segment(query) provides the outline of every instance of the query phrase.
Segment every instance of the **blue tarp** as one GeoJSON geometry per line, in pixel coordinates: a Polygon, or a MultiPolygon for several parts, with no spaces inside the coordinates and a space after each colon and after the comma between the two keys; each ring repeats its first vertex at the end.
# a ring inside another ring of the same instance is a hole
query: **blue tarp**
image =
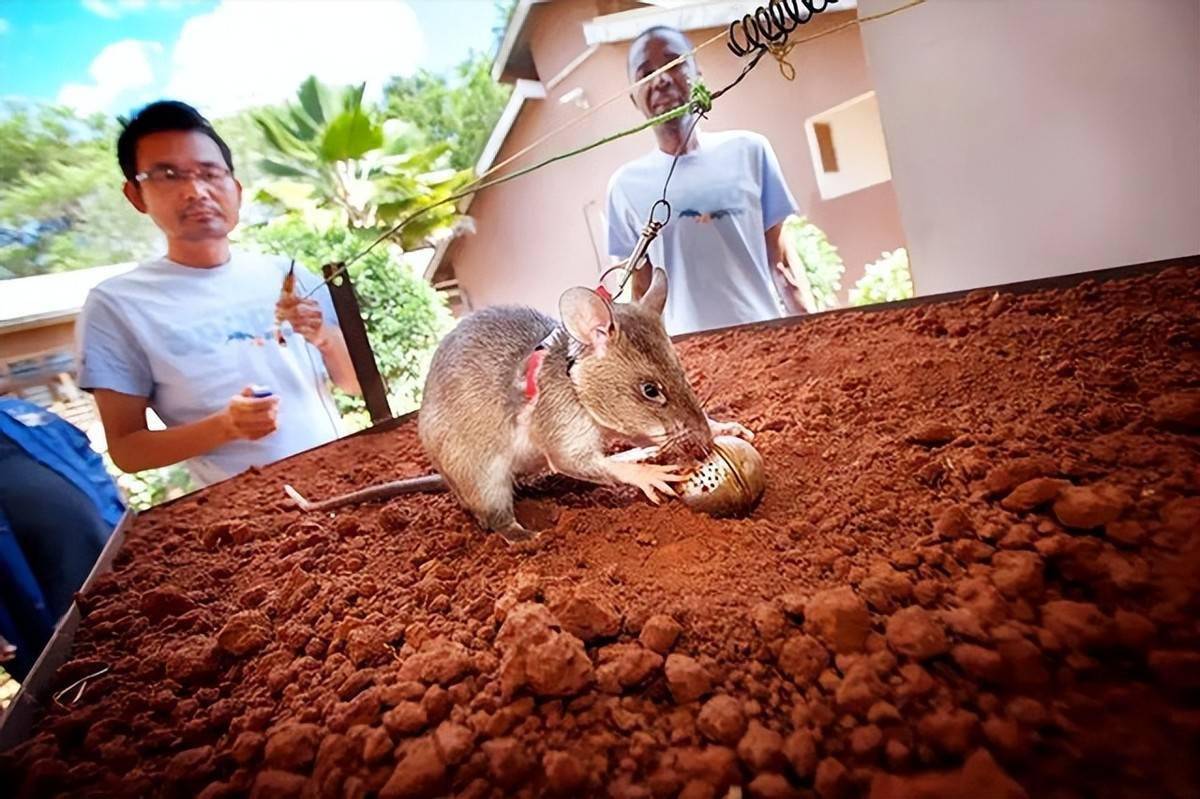
{"type": "Polygon", "coordinates": [[[69,608],[72,594],[80,588],[103,546],[126,510],[118,490],[98,454],[92,450],[86,435],[73,425],[34,404],[14,398],[0,397],[0,635],[18,648],[17,657],[4,666],[16,679],[23,679],[51,635],[59,617],[69,608]]]}

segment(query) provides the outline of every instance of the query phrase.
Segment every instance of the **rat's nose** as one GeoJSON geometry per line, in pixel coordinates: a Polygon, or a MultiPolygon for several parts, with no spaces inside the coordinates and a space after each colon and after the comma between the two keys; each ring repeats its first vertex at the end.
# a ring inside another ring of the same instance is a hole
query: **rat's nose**
{"type": "MultiPolygon", "coordinates": [[[[681,430],[679,450],[682,455],[699,460],[705,459],[712,451],[712,441],[711,434],[705,435],[695,429],[685,431],[681,430]]],[[[703,428],[707,433],[707,427],[703,428]]]]}

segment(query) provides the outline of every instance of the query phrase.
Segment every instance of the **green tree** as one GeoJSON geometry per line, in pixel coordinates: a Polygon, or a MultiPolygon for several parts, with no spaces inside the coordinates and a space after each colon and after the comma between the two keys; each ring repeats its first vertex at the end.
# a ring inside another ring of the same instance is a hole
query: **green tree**
{"type": "Polygon", "coordinates": [[[867,265],[864,276],[857,281],[854,288],[849,292],[850,305],[857,306],[888,302],[911,298],[914,292],[909,267],[906,248],[899,248],[893,251],[883,253],[881,258],[867,265]]]}
{"type": "Polygon", "coordinates": [[[450,165],[457,169],[466,169],[474,166],[511,93],[511,87],[495,82],[491,75],[491,59],[482,53],[473,53],[449,76],[422,70],[413,75],[393,79],[385,89],[385,109],[390,116],[410,122],[421,134],[425,142],[447,142],[450,146],[450,165]]]}
{"type": "MultiPolygon", "coordinates": [[[[299,88],[297,104],[252,114],[266,140],[270,155],[260,163],[263,170],[276,178],[264,186],[258,197],[276,202],[285,211],[301,215],[307,223],[323,230],[343,225],[358,230],[380,230],[417,211],[449,197],[469,180],[469,172],[448,168],[446,155],[451,145],[445,142],[425,146],[415,128],[395,118],[382,119],[362,102],[363,87],[327,88],[310,76],[299,88]]],[[[452,204],[447,204],[419,217],[400,232],[398,242],[406,251],[427,245],[430,234],[451,224],[456,213],[452,204]]]]}
{"type": "Polygon", "coordinates": [[[16,277],[97,266],[142,258],[162,237],[151,221],[131,207],[121,193],[122,178],[115,158],[116,123],[100,114],[83,118],[64,108],[33,103],[6,101],[0,111],[0,274],[16,277]]]}
{"type": "MultiPolygon", "coordinates": [[[[419,407],[423,378],[437,343],[454,323],[444,297],[407,264],[396,246],[378,247],[352,265],[348,271],[358,298],[368,337],[382,376],[388,385],[390,406],[394,416],[406,413],[419,407]]],[[[247,241],[261,251],[292,257],[319,276],[321,264],[345,261],[363,249],[372,238],[372,234],[343,227],[320,231],[305,222],[299,215],[290,214],[264,225],[245,228],[241,232],[247,241]]],[[[339,409],[360,427],[368,423],[362,400],[336,392],[339,409]]]]}
{"type": "MultiPolygon", "coordinates": [[[[449,143],[426,144],[413,126],[380,115],[362,103],[362,86],[338,89],[327,87],[310,78],[300,87],[297,104],[252,114],[264,137],[269,153],[260,166],[274,178],[259,195],[277,204],[285,213],[266,225],[248,225],[240,234],[260,248],[294,257],[319,275],[321,264],[349,261],[397,221],[448,197],[468,180],[471,173],[446,167],[449,143]]],[[[398,415],[419,405],[423,376],[437,343],[453,322],[445,301],[404,258],[407,251],[428,246],[431,235],[454,224],[456,209],[449,203],[424,215],[350,266],[349,275],[356,291],[371,344],[391,396],[392,411],[398,415]]],[[[339,395],[342,411],[361,411],[362,401],[339,395]]]]}
{"type": "Polygon", "coordinates": [[[836,248],[828,239],[824,232],[805,217],[792,215],[786,220],[783,227],[785,245],[789,251],[788,261],[792,265],[802,264],[817,312],[837,307],[837,294],[841,288],[841,278],[844,273],[843,261],[836,248]]]}

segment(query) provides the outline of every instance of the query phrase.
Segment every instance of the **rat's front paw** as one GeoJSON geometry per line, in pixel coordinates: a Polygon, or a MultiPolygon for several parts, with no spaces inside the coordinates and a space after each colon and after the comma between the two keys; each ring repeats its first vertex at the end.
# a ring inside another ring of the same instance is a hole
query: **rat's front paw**
{"type": "Polygon", "coordinates": [[[665,494],[673,496],[675,492],[668,483],[685,481],[688,477],[679,473],[678,466],[627,462],[609,458],[608,471],[617,481],[638,487],[655,504],[660,503],[656,491],[661,491],[665,494]]]}
{"type": "Polygon", "coordinates": [[[754,440],[754,433],[744,426],[736,422],[718,422],[710,418],[708,421],[711,433],[714,437],[721,436],[734,436],[749,441],[754,440]]]}

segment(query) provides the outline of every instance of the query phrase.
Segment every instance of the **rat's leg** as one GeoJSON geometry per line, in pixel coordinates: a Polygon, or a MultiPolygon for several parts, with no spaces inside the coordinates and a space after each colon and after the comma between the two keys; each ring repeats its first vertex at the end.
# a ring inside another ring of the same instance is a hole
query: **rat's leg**
{"type": "Polygon", "coordinates": [[[561,473],[578,479],[601,484],[621,483],[636,486],[654,503],[658,505],[659,499],[656,490],[669,495],[675,494],[668,483],[686,480],[686,476],[679,473],[679,466],[652,464],[636,462],[657,454],[656,446],[620,452],[607,457],[600,451],[576,451],[556,456],[552,459],[561,473]]]}
{"type": "Polygon", "coordinates": [[[509,543],[527,540],[534,537],[535,533],[523,528],[515,518],[513,500],[513,482],[510,462],[502,457],[493,457],[483,464],[471,464],[469,475],[447,476],[462,504],[470,511],[482,528],[500,533],[509,543]]]}
{"type": "Polygon", "coordinates": [[[661,447],[657,446],[649,446],[651,447],[635,448],[622,451],[608,456],[610,460],[625,462],[640,462],[657,456],[661,451],[661,447]]]}
{"type": "Polygon", "coordinates": [[[605,467],[608,474],[617,481],[638,487],[655,504],[660,503],[655,489],[671,496],[675,493],[668,483],[686,481],[687,476],[679,473],[679,466],[673,465],[647,464],[614,459],[616,455],[604,459],[605,467]]]}

